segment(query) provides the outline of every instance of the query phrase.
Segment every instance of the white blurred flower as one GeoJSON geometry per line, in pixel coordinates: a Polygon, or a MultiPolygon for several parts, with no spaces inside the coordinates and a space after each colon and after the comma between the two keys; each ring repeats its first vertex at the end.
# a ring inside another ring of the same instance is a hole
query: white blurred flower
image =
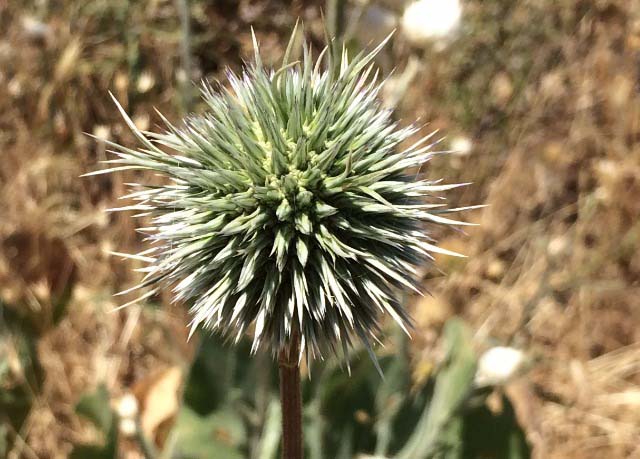
{"type": "Polygon", "coordinates": [[[116,411],[118,415],[121,419],[134,419],[138,412],[138,403],[136,398],[132,393],[127,393],[119,399],[116,405],[116,411]]]}
{"type": "Polygon", "coordinates": [[[33,17],[29,16],[24,16],[21,20],[22,27],[26,35],[31,39],[45,39],[51,32],[49,25],[33,17]]]}
{"type": "Polygon", "coordinates": [[[144,113],[140,114],[138,114],[133,117],[133,121],[136,127],[140,130],[145,131],[149,128],[150,124],[150,118],[148,114],[144,113]]]}
{"type": "Polygon", "coordinates": [[[14,97],[20,97],[23,93],[23,88],[22,84],[18,78],[15,77],[11,79],[12,80],[8,83],[7,87],[9,94],[14,97]]]}
{"type": "Polygon", "coordinates": [[[115,410],[118,416],[118,427],[121,434],[125,437],[133,437],[136,433],[138,428],[137,425],[137,417],[139,410],[138,402],[135,396],[131,393],[127,393],[118,400],[115,405],[115,410]]]}
{"type": "Polygon", "coordinates": [[[402,32],[410,43],[417,46],[422,46],[430,42],[439,41],[450,36],[457,28],[460,21],[462,10],[459,0],[417,0],[409,5],[405,10],[402,19],[402,32]]]}
{"type": "Polygon", "coordinates": [[[514,348],[501,346],[497,346],[487,350],[480,358],[478,362],[478,366],[475,377],[475,385],[479,387],[498,385],[504,384],[519,373],[522,369],[526,361],[525,353],[520,350],[514,348]]]}
{"type": "Polygon", "coordinates": [[[472,151],[473,145],[471,141],[468,137],[463,136],[459,136],[454,138],[451,142],[450,146],[453,153],[457,154],[461,156],[466,156],[472,151]]]}
{"type": "Polygon", "coordinates": [[[132,419],[121,419],[119,422],[119,430],[121,434],[125,437],[133,437],[136,433],[137,430],[136,421],[132,419]]]}
{"type": "Polygon", "coordinates": [[[565,236],[559,236],[552,238],[549,242],[547,247],[547,251],[550,256],[556,256],[564,254],[569,246],[569,242],[565,236]]]}
{"type": "Polygon", "coordinates": [[[109,126],[105,125],[95,125],[93,131],[93,136],[98,139],[104,141],[110,140],[111,136],[111,130],[109,126]]]}
{"type": "Polygon", "coordinates": [[[146,93],[154,87],[155,83],[155,78],[153,74],[149,72],[142,72],[137,81],[137,89],[139,93],[146,93]]]}

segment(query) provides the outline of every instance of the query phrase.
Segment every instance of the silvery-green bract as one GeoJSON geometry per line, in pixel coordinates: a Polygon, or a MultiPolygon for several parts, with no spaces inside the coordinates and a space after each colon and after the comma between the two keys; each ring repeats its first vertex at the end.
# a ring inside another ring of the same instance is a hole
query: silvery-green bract
{"type": "Polygon", "coordinates": [[[264,347],[276,352],[293,339],[300,339],[301,356],[318,357],[324,351],[348,350],[356,336],[369,348],[380,332],[380,317],[387,313],[404,328],[411,322],[398,297],[402,289],[419,290],[417,268],[432,260],[431,252],[451,253],[437,248],[429,235],[430,226],[459,224],[440,215],[449,211],[434,193],[455,187],[421,179],[421,168],[434,154],[428,137],[401,151],[398,146],[419,130],[414,127],[400,129],[377,99],[381,85],[374,74],[372,61],[382,45],[369,54],[362,53],[350,60],[345,50],[339,55],[330,44],[315,62],[305,44],[301,62],[288,63],[293,37],[281,68],[277,70],[264,69],[254,37],[255,61],[239,76],[228,72],[229,88],[213,89],[206,85],[202,94],[209,111],[186,119],[180,128],[165,121],[168,130],[161,134],[139,131],[119,105],[120,111],[142,145],[138,150],[111,143],[118,158],[107,162],[117,165],[97,173],[134,169],[152,170],[170,178],[166,185],[136,185],[129,196],[140,203],[120,209],[138,209],[153,222],[150,227],[141,229],[152,247],[132,257],[147,262],[144,279],[135,289],[150,288],[141,298],[149,297],[164,287],[171,288],[175,299],[191,305],[192,329],[201,326],[236,340],[252,329],[254,351],[264,347]]]}

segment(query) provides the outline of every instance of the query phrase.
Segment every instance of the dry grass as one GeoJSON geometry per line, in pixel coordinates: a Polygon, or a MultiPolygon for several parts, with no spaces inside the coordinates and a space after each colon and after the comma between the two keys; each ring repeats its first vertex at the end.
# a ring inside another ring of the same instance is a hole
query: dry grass
{"type": "MultiPolygon", "coordinates": [[[[469,254],[468,262],[441,260],[449,278],[428,282],[436,298],[416,312],[423,331],[415,342],[419,352],[437,338],[438,325],[450,314],[462,314],[476,326],[480,342],[498,341],[524,347],[540,357],[529,378],[509,392],[521,412],[531,412],[525,423],[539,458],[640,457],[640,311],[637,298],[640,293],[640,96],[640,2],[636,0],[524,1],[466,0],[464,31],[444,52],[420,52],[423,66],[400,108],[400,115],[430,120],[452,138],[462,134],[473,141],[471,154],[438,160],[433,174],[475,183],[453,199],[462,205],[486,202],[490,207],[469,217],[482,224],[467,235],[450,236],[444,244],[469,254]]],[[[64,458],[74,442],[93,435],[72,411],[79,394],[105,379],[116,395],[156,367],[182,361],[192,351],[183,346],[182,311],[169,306],[107,313],[115,304],[110,294],[134,282],[128,265],[105,254],[107,250],[130,251],[140,243],[128,216],[104,214],[131,176],[77,179],[105,156],[104,145],[84,137],[83,131],[133,144],[107,97],[112,89],[140,125],[153,126],[158,122],[150,107],[156,106],[175,120],[179,112],[179,21],[172,1],[134,2],[127,13],[124,2],[70,2],[68,6],[0,1],[0,196],[0,299],[33,324],[45,380],[40,391],[12,457],[64,458]],[[56,322],[56,307],[73,286],[66,314],[56,322]]],[[[248,24],[254,23],[268,58],[276,58],[294,17],[301,14],[315,31],[319,14],[314,3],[246,2],[193,3],[195,77],[219,78],[224,64],[237,68],[249,53],[248,24]]],[[[12,336],[3,341],[13,381],[19,381],[22,373],[12,336]]],[[[390,55],[400,70],[411,51],[398,35],[390,55]]]]}
{"type": "MultiPolygon", "coordinates": [[[[43,380],[34,405],[20,431],[10,458],[66,458],[74,443],[90,440],[95,433],[75,415],[74,406],[81,394],[104,381],[115,396],[154,369],[189,360],[193,346],[186,346],[184,311],[170,306],[149,309],[136,307],[112,313],[117,304],[112,294],[135,283],[129,265],[107,254],[109,250],[133,251],[140,242],[130,216],[105,214],[133,176],[125,174],[114,178],[80,179],[80,175],[96,168],[96,162],[106,158],[105,143],[92,141],[84,132],[130,144],[132,140],[107,97],[110,89],[145,129],[159,123],[151,107],[156,107],[175,119],[184,103],[177,89],[185,76],[180,74],[180,28],[173,2],[73,2],[63,7],[41,2],[0,2],[0,148],[2,152],[0,222],[0,299],[11,314],[17,313],[37,344],[37,359],[42,367],[43,380]],[[62,302],[67,309],[57,322],[56,306],[62,302]]],[[[292,11],[277,2],[247,2],[223,4],[216,5],[193,4],[194,56],[201,72],[191,77],[221,78],[224,64],[239,68],[242,58],[248,58],[250,39],[248,21],[254,22],[268,56],[280,56],[281,34],[287,35],[293,21],[292,11]]],[[[12,332],[3,336],[1,352],[12,362],[2,387],[9,390],[24,381],[24,363],[18,358],[19,336],[12,332]]],[[[296,14],[306,15],[302,5],[296,5],[296,14]]],[[[156,304],[169,304],[158,297],[156,304]]]]}
{"type": "MultiPolygon", "coordinates": [[[[638,407],[640,316],[637,299],[640,287],[639,226],[640,158],[640,101],[639,92],[640,3],[636,1],[516,2],[506,9],[503,2],[469,2],[467,19],[476,25],[452,47],[454,55],[428,69],[419,88],[439,103],[422,108],[426,119],[436,119],[449,130],[465,127],[475,146],[469,156],[453,157],[444,167],[458,168],[460,180],[476,182],[459,197],[462,204],[477,202],[479,195],[489,206],[478,219],[481,226],[464,237],[454,237],[447,242],[470,255],[467,265],[451,265],[452,276],[442,283],[435,302],[450,312],[463,314],[476,325],[480,341],[496,340],[528,349],[540,359],[515,403],[534,406],[534,416],[526,422],[538,458],[595,457],[639,457],[640,417],[638,407]],[[451,104],[444,104],[443,94],[451,94],[451,104]]],[[[423,104],[418,100],[405,109],[420,110],[423,104]]]]}

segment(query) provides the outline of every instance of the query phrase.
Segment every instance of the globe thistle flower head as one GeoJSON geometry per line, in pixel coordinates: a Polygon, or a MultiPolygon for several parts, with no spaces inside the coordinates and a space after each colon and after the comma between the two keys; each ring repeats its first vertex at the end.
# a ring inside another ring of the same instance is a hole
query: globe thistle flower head
{"type": "Polygon", "coordinates": [[[281,68],[269,71],[263,66],[254,36],[255,59],[240,76],[228,71],[229,88],[214,89],[206,84],[201,92],[209,111],[187,118],[179,128],[166,121],[165,133],[140,132],[119,105],[120,112],[143,147],[136,150],[114,144],[112,167],[95,173],[135,169],[152,170],[168,177],[171,182],[163,186],[137,185],[129,196],[138,203],[120,209],[135,209],[151,219],[151,226],[139,230],[146,234],[151,248],[131,257],[146,262],[144,280],[132,289],[148,289],[141,298],[149,297],[162,288],[172,288],[173,298],[191,305],[192,330],[202,326],[236,341],[249,330],[253,336],[253,351],[263,348],[276,352],[298,339],[302,357],[315,358],[327,351],[348,351],[356,338],[371,351],[370,343],[379,336],[381,315],[388,314],[407,331],[411,319],[398,300],[400,290],[420,290],[416,269],[431,260],[433,251],[457,255],[437,247],[429,235],[430,225],[460,224],[441,215],[449,211],[435,193],[460,185],[445,185],[422,178],[419,169],[433,157],[431,135],[400,151],[398,146],[418,131],[417,127],[399,128],[388,111],[381,108],[377,98],[381,83],[377,81],[373,61],[384,42],[370,53],[362,53],[351,59],[331,43],[314,62],[308,45],[304,45],[301,61],[289,63],[295,31],[281,68]]]}

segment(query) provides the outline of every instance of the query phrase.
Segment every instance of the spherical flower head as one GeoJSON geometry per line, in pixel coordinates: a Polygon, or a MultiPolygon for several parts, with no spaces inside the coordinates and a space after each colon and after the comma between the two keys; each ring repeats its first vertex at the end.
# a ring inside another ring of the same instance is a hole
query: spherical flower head
{"type": "Polygon", "coordinates": [[[400,152],[397,147],[418,131],[417,127],[399,128],[376,98],[381,85],[377,80],[372,61],[384,42],[374,50],[349,59],[344,48],[340,54],[332,42],[314,62],[307,44],[300,62],[289,63],[293,37],[281,69],[268,71],[263,67],[254,36],[255,60],[240,76],[228,72],[229,89],[215,90],[205,85],[202,95],[210,111],[187,119],[181,128],[166,122],[167,130],[161,134],[139,131],[120,106],[120,111],[142,145],[139,151],[111,143],[118,158],[108,161],[116,166],[98,173],[141,168],[161,173],[171,179],[167,185],[137,185],[130,197],[139,203],[121,209],[136,209],[152,219],[151,227],[143,228],[151,247],[131,257],[148,263],[143,281],[136,288],[149,288],[142,298],[152,295],[161,288],[171,287],[175,300],[191,304],[192,330],[200,326],[236,340],[251,330],[254,351],[263,347],[275,353],[299,339],[301,357],[319,357],[324,351],[347,352],[356,337],[368,347],[379,336],[381,315],[388,314],[406,330],[411,320],[397,297],[403,289],[420,290],[417,269],[432,259],[431,252],[450,253],[436,247],[429,235],[430,225],[459,224],[441,215],[449,211],[434,194],[459,185],[444,185],[421,178],[421,168],[433,155],[429,136],[400,152]]]}

